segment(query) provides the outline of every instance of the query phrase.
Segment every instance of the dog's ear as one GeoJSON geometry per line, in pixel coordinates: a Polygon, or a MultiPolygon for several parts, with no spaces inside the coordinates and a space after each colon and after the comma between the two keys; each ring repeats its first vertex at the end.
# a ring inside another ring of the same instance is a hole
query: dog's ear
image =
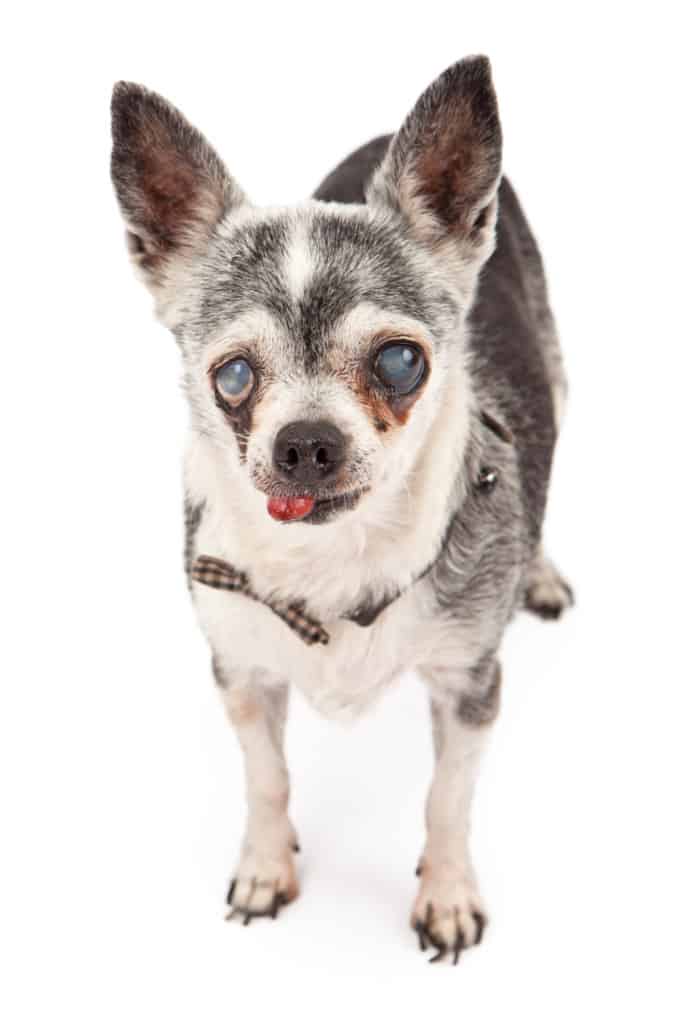
{"type": "Polygon", "coordinates": [[[114,88],[112,98],[112,139],[111,175],[126,227],[130,253],[150,289],[159,297],[182,257],[190,255],[207,240],[213,228],[229,209],[245,202],[245,198],[208,142],[175,108],[160,96],[135,83],[119,82],[114,88]]]}
{"type": "Polygon", "coordinates": [[[377,171],[368,191],[368,203],[387,206],[403,215],[414,237],[435,248],[451,241],[470,247],[471,256],[486,257],[492,244],[497,206],[496,198],[501,172],[502,136],[489,62],[486,57],[469,57],[450,67],[426,91],[393,139],[384,161],[377,171]]]}

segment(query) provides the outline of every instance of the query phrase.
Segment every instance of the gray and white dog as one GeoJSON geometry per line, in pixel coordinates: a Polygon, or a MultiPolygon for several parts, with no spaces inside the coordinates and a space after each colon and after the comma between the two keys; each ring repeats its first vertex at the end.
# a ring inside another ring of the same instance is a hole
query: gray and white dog
{"type": "Polygon", "coordinates": [[[501,677],[498,653],[505,627],[520,605],[553,618],[572,602],[569,588],[542,553],[541,532],[553,451],[565,397],[565,379],[539,253],[511,186],[501,175],[501,132],[488,60],[475,56],[453,65],[426,90],[396,135],[375,140],[348,157],[321,185],[314,198],[287,209],[254,207],[205,139],[166,100],[136,84],[120,83],[114,89],[112,174],[134,262],[180,347],[192,425],[184,468],[187,535],[186,563],[197,614],[212,650],[215,676],[244,753],[248,799],[246,835],[227,901],[244,920],[271,913],[298,894],[283,737],[289,685],[294,683],[324,715],[353,716],[371,704],[408,667],[425,681],[431,702],[436,758],[426,812],[427,838],[418,868],[419,888],[411,918],[422,948],[433,946],[442,960],[480,941],[486,919],[468,849],[469,812],[479,758],[498,708],[501,677]]]}

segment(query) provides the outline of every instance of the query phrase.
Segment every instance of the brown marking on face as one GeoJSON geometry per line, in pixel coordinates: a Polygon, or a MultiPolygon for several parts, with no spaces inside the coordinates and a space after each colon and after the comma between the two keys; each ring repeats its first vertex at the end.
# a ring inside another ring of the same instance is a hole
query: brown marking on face
{"type": "Polygon", "coordinates": [[[375,387],[365,387],[359,393],[360,401],[367,410],[378,432],[385,433],[391,428],[401,427],[406,424],[413,406],[417,400],[421,388],[407,396],[397,396],[393,398],[375,387]]]}
{"type": "Polygon", "coordinates": [[[377,432],[384,433],[405,425],[408,421],[412,409],[423,393],[430,374],[431,367],[429,346],[419,339],[391,332],[387,332],[377,336],[366,360],[359,364],[350,380],[350,385],[377,432]],[[374,364],[378,353],[383,346],[392,341],[405,341],[419,348],[424,357],[425,363],[424,372],[419,384],[414,391],[406,395],[393,394],[379,381],[374,372],[374,364]]]}

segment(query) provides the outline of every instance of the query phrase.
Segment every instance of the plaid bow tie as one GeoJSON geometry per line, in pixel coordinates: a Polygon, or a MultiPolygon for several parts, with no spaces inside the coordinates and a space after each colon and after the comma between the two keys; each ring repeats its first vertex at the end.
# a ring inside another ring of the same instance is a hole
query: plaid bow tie
{"type": "Polygon", "coordinates": [[[283,606],[263,599],[250,588],[247,576],[226,562],[209,556],[198,556],[192,565],[191,572],[192,578],[196,581],[215,588],[240,593],[267,606],[287,624],[307,645],[320,644],[327,645],[330,639],[329,635],[319,622],[303,612],[300,605],[283,606]]]}

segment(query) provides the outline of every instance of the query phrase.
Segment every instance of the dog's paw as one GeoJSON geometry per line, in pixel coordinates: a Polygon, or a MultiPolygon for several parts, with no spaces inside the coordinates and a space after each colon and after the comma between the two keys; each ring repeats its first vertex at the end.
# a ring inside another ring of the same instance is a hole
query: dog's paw
{"type": "Polygon", "coordinates": [[[526,609],[544,619],[558,619],[566,609],[574,605],[574,596],[571,588],[551,562],[543,558],[539,558],[531,567],[528,574],[524,599],[526,609]]]}
{"type": "Polygon", "coordinates": [[[476,884],[466,872],[458,872],[450,869],[442,874],[431,871],[423,864],[417,869],[422,879],[411,917],[411,925],[417,933],[420,949],[424,951],[432,947],[436,949],[436,953],[429,962],[450,962],[457,965],[461,951],[480,943],[487,923],[476,884]]]}
{"type": "Polygon", "coordinates": [[[227,896],[227,903],[230,909],[226,919],[239,917],[244,925],[248,925],[253,917],[267,917],[276,918],[281,907],[293,901],[299,895],[299,889],[293,854],[299,847],[294,839],[286,844],[270,848],[264,845],[256,846],[247,842],[237,869],[231,881],[227,896]]]}

